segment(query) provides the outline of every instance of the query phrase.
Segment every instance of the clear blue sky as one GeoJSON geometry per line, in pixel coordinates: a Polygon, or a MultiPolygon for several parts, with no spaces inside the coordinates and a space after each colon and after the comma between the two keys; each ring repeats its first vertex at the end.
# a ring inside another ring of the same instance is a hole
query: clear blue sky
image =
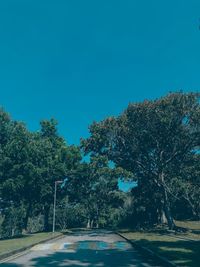
{"type": "Polygon", "coordinates": [[[0,103],[15,119],[23,121],[27,124],[30,130],[37,130],[41,119],[53,117],[59,121],[59,130],[69,143],[79,144],[79,138],[88,136],[88,125],[95,120],[100,120],[111,115],[117,115],[125,109],[129,102],[141,101],[148,98],[152,99],[164,95],[169,91],[189,90],[200,91],[200,28],[200,0],[170,0],[166,1],[154,0],[97,1],[77,0],[45,0],[7,0],[0,2],[0,103]]]}

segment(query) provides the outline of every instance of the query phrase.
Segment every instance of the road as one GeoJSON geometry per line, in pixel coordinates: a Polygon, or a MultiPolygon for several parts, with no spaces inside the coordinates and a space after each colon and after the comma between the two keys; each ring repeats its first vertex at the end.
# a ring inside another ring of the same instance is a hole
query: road
{"type": "Polygon", "coordinates": [[[40,267],[61,267],[65,266],[76,267],[108,267],[112,266],[117,267],[133,267],[138,266],[142,267],[158,266],[153,264],[150,262],[145,262],[135,249],[127,242],[116,234],[108,231],[102,231],[90,231],[74,232],[73,234],[67,235],[64,238],[35,246],[29,251],[23,255],[13,258],[8,261],[1,264],[2,267],[31,267],[35,266],[40,267]]]}

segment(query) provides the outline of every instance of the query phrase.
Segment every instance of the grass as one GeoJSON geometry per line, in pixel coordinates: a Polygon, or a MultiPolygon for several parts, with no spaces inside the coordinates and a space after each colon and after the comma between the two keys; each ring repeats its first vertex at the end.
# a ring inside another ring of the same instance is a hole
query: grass
{"type": "MultiPolygon", "coordinates": [[[[42,232],[42,233],[31,234],[22,236],[22,237],[5,240],[0,240],[0,255],[4,254],[5,253],[19,249],[27,246],[36,244],[36,243],[47,239],[51,237],[52,237],[53,234],[51,232],[45,233],[42,232]]],[[[60,233],[56,232],[58,233],[54,233],[54,236],[58,236],[60,233]]]]}
{"type": "Polygon", "coordinates": [[[197,232],[196,234],[190,233],[184,233],[182,234],[178,233],[178,236],[181,236],[185,238],[191,238],[196,240],[195,242],[191,242],[186,240],[182,240],[176,239],[172,236],[168,236],[154,231],[142,232],[137,232],[126,230],[121,231],[121,234],[127,238],[139,244],[148,248],[157,253],[157,254],[166,258],[178,266],[193,267],[199,266],[200,260],[200,243],[199,222],[176,222],[178,226],[188,228],[192,230],[196,230],[197,232]]]}
{"type": "MultiPolygon", "coordinates": [[[[186,229],[186,231],[181,231],[174,233],[172,231],[171,235],[177,237],[175,236],[179,236],[183,238],[187,238],[193,240],[200,240],[200,221],[175,221],[176,226],[180,227],[181,228],[186,229]]],[[[168,234],[170,233],[166,230],[169,228],[163,227],[165,228],[161,227],[158,226],[158,227],[151,231],[152,232],[163,234],[168,234]]]]}
{"type": "Polygon", "coordinates": [[[192,239],[195,240],[200,241],[200,221],[175,221],[176,225],[183,228],[186,228],[188,231],[184,233],[178,233],[178,235],[183,237],[186,238],[192,239]]]}
{"type": "Polygon", "coordinates": [[[193,230],[200,231],[200,221],[175,221],[175,222],[177,226],[189,229],[193,231],[193,230]]]}

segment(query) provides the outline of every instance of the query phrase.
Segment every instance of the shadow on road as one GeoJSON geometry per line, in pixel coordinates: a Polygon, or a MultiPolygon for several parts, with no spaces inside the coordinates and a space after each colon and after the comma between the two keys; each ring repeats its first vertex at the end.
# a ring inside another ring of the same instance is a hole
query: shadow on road
{"type": "Polygon", "coordinates": [[[45,267],[61,267],[65,266],[76,267],[80,266],[95,267],[109,267],[113,266],[118,267],[124,267],[143,266],[138,258],[134,258],[134,254],[132,249],[127,250],[113,249],[100,250],[84,249],[80,249],[75,252],[71,252],[61,251],[49,254],[45,256],[41,257],[32,258],[29,262],[16,264],[17,263],[5,263],[0,266],[5,267],[26,267],[30,266],[45,267]]]}

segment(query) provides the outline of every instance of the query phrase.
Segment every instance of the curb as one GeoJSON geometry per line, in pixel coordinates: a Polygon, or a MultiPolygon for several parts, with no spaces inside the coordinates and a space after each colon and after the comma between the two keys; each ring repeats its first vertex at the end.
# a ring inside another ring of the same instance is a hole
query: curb
{"type": "Polygon", "coordinates": [[[159,263],[163,265],[161,266],[170,267],[177,267],[177,265],[169,261],[167,258],[160,256],[151,250],[145,247],[138,244],[134,241],[132,241],[125,237],[121,234],[117,232],[115,233],[117,234],[128,242],[139,251],[144,254],[144,255],[149,256],[159,263]]]}
{"type": "MultiPolygon", "coordinates": [[[[62,233],[54,237],[53,236],[48,238],[44,240],[42,240],[38,242],[24,247],[8,252],[1,255],[0,256],[0,261],[5,260],[5,259],[20,253],[23,252],[27,251],[36,245],[37,245],[47,242],[51,240],[54,240],[62,238],[64,236],[62,233]]],[[[0,263],[1,265],[1,261],[0,263]]]]}

